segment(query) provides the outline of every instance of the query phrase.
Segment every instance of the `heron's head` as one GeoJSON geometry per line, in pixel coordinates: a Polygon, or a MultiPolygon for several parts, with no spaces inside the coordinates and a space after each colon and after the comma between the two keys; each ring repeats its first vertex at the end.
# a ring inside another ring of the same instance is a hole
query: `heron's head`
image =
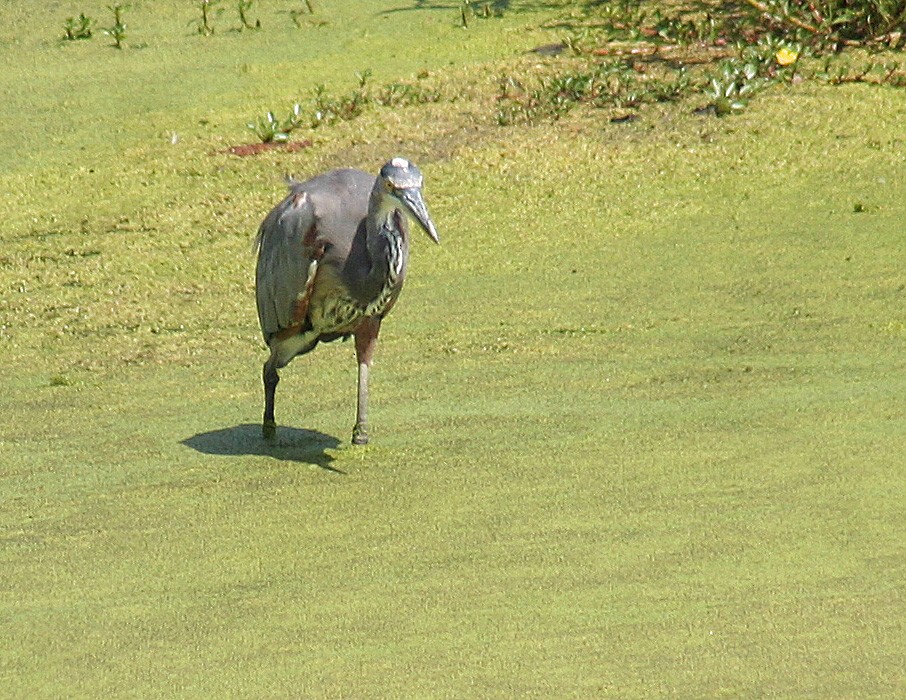
{"type": "Polygon", "coordinates": [[[404,158],[396,157],[385,164],[380,171],[376,188],[381,194],[383,208],[390,206],[398,208],[415,220],[419,225],[435,242],[439,244],[439,237],[422,195],[423,176],[419,169],[412,163],[404,158]]]}

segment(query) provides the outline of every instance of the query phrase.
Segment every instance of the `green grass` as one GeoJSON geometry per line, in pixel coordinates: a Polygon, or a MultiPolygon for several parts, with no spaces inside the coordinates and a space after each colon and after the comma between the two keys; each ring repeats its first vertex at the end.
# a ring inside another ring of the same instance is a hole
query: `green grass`
{"type": "Polygon", "coordinates": [[[262,1],[262,31],[197,37],[179,2],[131,9],[125,50],[108,49],[101,39],[57,45],[63,18],[97,7],[57,7],[36,35],[4,29],[0,51],[13,67],[3,85],[35,84],[0,107],[5,125],[51,108],[53,96],[76,84],[70,113],[49,116],[54,138],[23,128],[21,157],[7,157],[0,172],[0,351],[5,379],[0,414],[0,684],[8,697],[898,697],[904,686],[906,366],[904,93],[890,87],[800,85],[769,90],[731,119],[694,117],[684,105],[646,109],[637,123],[611,126],[598,112],[577,110],[555,125],[494,127],[494,80],[517,53],[554,38],[535,29],[548,11],[525,7],[457,29],[457,8],[363,16],[356,3],[339,3],[329,27],[298,29],[262,1]],[[280,176],[344,164],[374,169],[399,151],[420,163],[443,246],[416,239],[407,289],[384,328],[373,377],[371,446],[347,446],[353,422],[355,366],[351,344],[329,345],[287,367],[277,396],[278,444],[260,441],[262,347],[254,315],[251,240],[261,216],[283,195],[280,176]],[[397,111],[375,107],[358,120],[314,133],[312,150],[239,159],[222,150],[245,139],[247,118],[306,95],[318,81],[349,89],[354,71],[372,67],[380,84],[422,71],[460,99],[397,111]],[[132,97],[110,100],[104,79],[122,74],[132,97]]]}

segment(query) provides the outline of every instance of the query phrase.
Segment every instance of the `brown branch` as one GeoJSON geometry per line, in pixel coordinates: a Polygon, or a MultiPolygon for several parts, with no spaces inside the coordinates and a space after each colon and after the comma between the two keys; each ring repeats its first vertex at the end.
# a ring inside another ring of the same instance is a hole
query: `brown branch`
{"type": "Polygon", "coordinates": [[[811,11],[812,15],[816,21],[820,24],[824,24],[825,20],[817,7],[814,2],[809,2],[808,6],[811,11]]]}
{"type": "Polygon", "coordinates": [[[759,0],[746,0],[747,3],[770,18],[776,18],[787,23],[815,34],[821,32],[818,28],[790,15],[779,17],[773,14],[769,6],[759,0]]]}

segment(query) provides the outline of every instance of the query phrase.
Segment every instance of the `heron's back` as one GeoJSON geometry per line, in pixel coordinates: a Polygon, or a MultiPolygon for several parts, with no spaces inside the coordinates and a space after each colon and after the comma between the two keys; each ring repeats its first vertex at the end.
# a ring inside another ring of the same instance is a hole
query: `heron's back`
{"type": "Polygon", "coordinates": [[[290,186],[293,193],[306,192],[313,206],[318,238],[329,243],[332,249],[329,253],[330,258],[337,259],[347,257],[360,227],[367,215],[369,199],[375,180],[374,176],[355,169],[348,168],[329,171],[303,182],[295,182],[290,186]]]}

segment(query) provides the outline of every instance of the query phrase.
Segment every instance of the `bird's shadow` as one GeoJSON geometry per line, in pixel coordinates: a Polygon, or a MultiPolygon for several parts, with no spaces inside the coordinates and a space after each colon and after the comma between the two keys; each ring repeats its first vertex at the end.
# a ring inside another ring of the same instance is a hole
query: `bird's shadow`
{"type": "Polygon", "coordinates": [[[341,443],[338,438],[312,430],[284,427],[278,427],[276,438],[269,440],[263,439],[260,424],[242,424],[236,426],[197,434],[180,442],[203,454],[229,456],[266,456],[285,461],[292,461],[310,464],[335,473],[344,474],[346,473],[330,465],[334,458],[325,451],[339,448],[341,443]]]}

